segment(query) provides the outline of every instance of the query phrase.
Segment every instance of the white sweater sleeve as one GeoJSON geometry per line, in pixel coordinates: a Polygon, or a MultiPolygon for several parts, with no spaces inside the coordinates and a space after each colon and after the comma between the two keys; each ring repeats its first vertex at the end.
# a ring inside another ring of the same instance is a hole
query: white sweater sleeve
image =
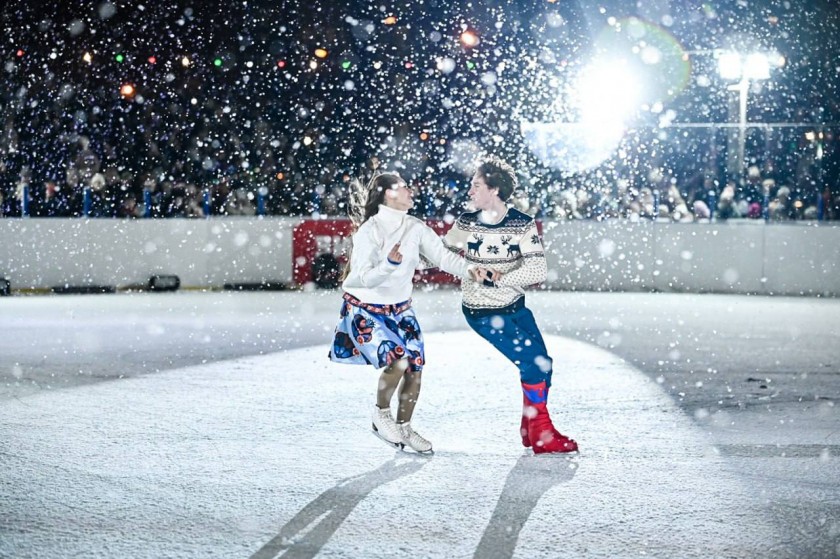
{"type": "Polygon", "coordinates": [[[424,224],[420,245],[420,254],[434,265],[446,272],[462,278],[466,276],[470,267],[464,258],[452,252],[446,248],[441,238],[429,227],[424,224]]]}
{"type": "Polygon", "coordinates": [[[353,237],[353,250],[350,268],[352,273],[356,274],[362,287],[370,288],[381,285],[398,267],[388,261],[387,254],[379,245],[374,237],[372,227],[361,227],[353,237]]]}

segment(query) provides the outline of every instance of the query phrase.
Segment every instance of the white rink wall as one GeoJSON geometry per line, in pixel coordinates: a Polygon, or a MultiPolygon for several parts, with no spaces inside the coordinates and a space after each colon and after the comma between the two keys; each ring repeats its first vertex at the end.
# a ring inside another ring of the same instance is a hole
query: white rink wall
{"type": "MultiPolygon", "coordinates": [[[[840,226],[797,223],[768,225],[761,221],[736,221],[712,224],[685,224],[617,221],[611,222],[543,222],[549,276],[545,286],[555,289],[599,291],[644,291],[742,293],[840,296],[840,226]]],[[[180,277],[183,288],[220,288],[226,283],[292,282],[292,231],[300,218],[230,218],[197,220],[21,219],[0,219],[0,276],[11,280],[12,289],[42,289],[64,285],[112,285],[117,287],[146,284],[152,274],[173,274],[180,277]]]]}
{"type": "Polygon", "coordinates": [[[152,274],[172,274],[180,277],[182,287],[220,288],[226,283],[246,283],[272,281],[290,283],[292,279],[292,228],[301,220],[284,218],[230,218],[220,219],[117,220],[113,219],[0,219],[0,276],[9,279],[13,289],[47,288],[64,285],[107,285],[120,286],[146,284],[152,274]]]}
{"type": "Polygon", "coordinates": [[[840,226],[800,223],[766,224],[762,221],[743,220],[718,223],[599,222],[544,222],[544,241],[546,245],[550,287],[568,290],[603,291],[641,291],[743,293],[801,295],[840,295],[840,226]]]}

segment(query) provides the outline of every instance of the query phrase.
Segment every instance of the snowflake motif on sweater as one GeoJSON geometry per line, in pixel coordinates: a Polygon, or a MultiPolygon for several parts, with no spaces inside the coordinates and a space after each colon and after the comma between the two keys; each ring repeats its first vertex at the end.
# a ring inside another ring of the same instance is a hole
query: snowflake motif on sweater
{"type": "Polygon", "coordinates": [[[546,266],[544,250],[533,217],[510,207],[503,219],[495,225],[487,224],[479,221],[479,211],[462,214],[444,238],[444,245],[452,252],[463,253],[469,263],[497,270],[503,274],[494,287],[475,282],[470,276],[462,278],[463,302],[465,307],[473,309],[501,309],[514,303],[524,295],[524,287],[544,282],[546,275],[546,266]]]}

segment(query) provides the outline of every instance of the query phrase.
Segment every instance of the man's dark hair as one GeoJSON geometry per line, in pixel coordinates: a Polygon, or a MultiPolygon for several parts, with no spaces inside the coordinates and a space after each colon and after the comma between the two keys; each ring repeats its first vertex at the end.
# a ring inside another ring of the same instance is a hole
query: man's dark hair
{"type": "Polygon", "coordinates": [[[500,158],[494,156],[490,156],[481,163],[477,169],[477,174],[482,178],[489,188],[498,189],[497,193],[500,199],[505,203],[509,199],[518,185],[516,174],[513,167],[500,158]]]}

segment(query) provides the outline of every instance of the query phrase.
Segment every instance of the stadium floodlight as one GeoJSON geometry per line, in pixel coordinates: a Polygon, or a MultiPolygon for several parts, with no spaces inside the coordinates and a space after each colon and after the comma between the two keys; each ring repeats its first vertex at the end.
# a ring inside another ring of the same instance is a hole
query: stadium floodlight
{"type": "Polygon", "coordinates": [[[773,54],[773,60],[766,54],[758,52],[752,53],[747,55],[743,55],[733,51],[729,51],[721,54],[718,58],[718,68],[720,76],[727,80],[739,80],[743,79],[752,80],[765,80],[770,78],[770,74],[771,64],[778,66],[784,65],[784,57],[778,54],[773,54]]]}
{"type": "Polygon", "coordinates": [[[754,53],[747,56],[744,63],[743,68],[744,75],[748,78],[754,80],[764,80],[770,78],[770,63],[768,57],[762,53],[754,53]]]}
{"type": "Polygon", "coordinates": [[[739,92],[739,106],[737,157],[735,168],[739,181],[744,181],[747,117],[748,97],[751,81],[764,80],[769,79],[771,66],[781,67],[785,62],[784,57],[777,53],[766,54],[757,52],[746,55],[733,51],[728,51],[720,54],[718,58],[718,68],[722,79],[739,81],[728,89],[739,92]]]}
{"type": "Polygon", "coordinates": [[[718,57],[718,68],[720,76],[725,79],[730,80],[740,79],[742,75],[741,55],[735,52],[725,52],[718,57]]]}

